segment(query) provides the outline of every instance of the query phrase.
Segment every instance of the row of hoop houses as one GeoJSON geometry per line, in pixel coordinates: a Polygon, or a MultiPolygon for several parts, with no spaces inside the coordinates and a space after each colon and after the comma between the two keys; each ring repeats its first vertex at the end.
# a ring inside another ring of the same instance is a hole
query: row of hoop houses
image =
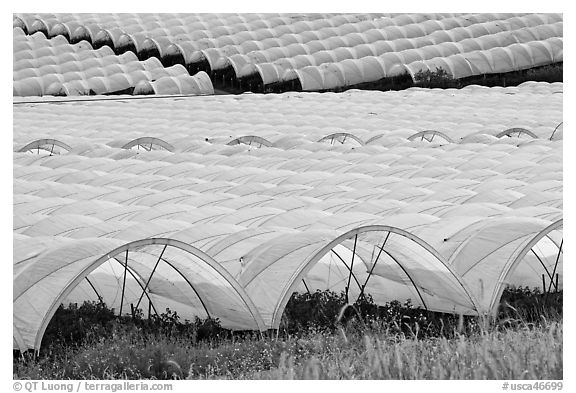
{"type": "Polygon", "coordinates": [[[133,52],[127,52],[121,55],[115,55],[111,48],[106,46],[94,51],[91,44],[85,41],[72,45],[63,38],[46,39],[42,33],[37,33],[32,36],[21,35],[19,40],[26,48],[31,42],[34,48],[20,50],[15,46],[13,70],[13,96],[37,96],[52,95],[57,96],[100,95],[110,93],[155,94],[175,94],[198,95],[214,94],[214,91],[209,76],[203,71],[191,77],[184,66],[180,65],[165,67],[155,56],[141,62],[133,52]]]}
{"type": "MultiPolygon", "coordinates": [[[[46,71],[56,75],[72,71],[81,73],[93,66],[96,61],[72,57],[67,53],[77,51],[61,45],[40,49],[26,42],[27,37],[49,37],[51,41],[63,36],[69,47],[111,48],[118,55],[131,52],[141,60],[156,57],[168,69],[178,64],[186,67],[191,75],[201,70],[208,72],[212,79],[236,84],[244,82],[266,86],[296,82],[303,91],[319,91],[346,88],[406,75],[416,81],[420,71],[434,71],[442,67],[450,78],[459,79],[492,74],[503,74],[563,62],[563,14],[415,14],[393,15],[360,14],[328,15],[243,15],[245,21],[227,26],[221,24],[239,16],[189,15],[176,18],[172,15],[107,15],[74,14],[24,15],[16,14],[14,18],[15,46],[15,71],[28,78],[20,84],[40,85],[44,88],[15,89],[15,94],[52,94],[46,83],[29,78],[46,78],[46,71]],[[45,67],[41,72],[34,69],[45,67]]],[[[58,83],[68,82],[68,77],[58,83]]]]}
{"type": "Polygon", "coordinates": [[[365,292],[378,303],[410,299],[416,306],[442,312],[488,315],[496,311],[503,288],[510,284],[543,287],[549,291],[563,288],[562,135],[560,128],[553,139],[549,134],[562,121],[562,84],[530,83],[513,88],[467,88],[459,90],[410,89],[394,93],[352,91],[342,94],[300,94],[141,98],[14,101],[14,266],[13,313],[14,349],[40,349],[44,331],[59,304],[86,300],[103,301],[119,313],[130,314],[135,308],[151,314],[163,312],[167,307],[188,319],[194,316],[218,318],[226,328],[264,330],[281,326],[283,310],[292,293],[325,289],[347,292],[351,302],[365,292]],[[382,133],[373,143],[316,143],[321,137],[337,132],[356,135],[363,140],[382,133]],[[291,143],[260,147],[243,142],[226,144],[246,134],[277,141],[282,137],[291,143]],[[417,130],[439,128],[457,144],[439,138],[407,140],[417,130]],[[530,129],[534,136],[518,135],[497,139],[494,132],[515,128],[530,129]],[[471,134],[491,136],[483,139],[461,140],[471,134]],[[176,148],[167,150],[159,141],[165,140],[176,148]],[[65,143],[66,149],[56,145],[54,139],[65,143]],[[137,139],[149,135],[158,139],[137,139]]]}

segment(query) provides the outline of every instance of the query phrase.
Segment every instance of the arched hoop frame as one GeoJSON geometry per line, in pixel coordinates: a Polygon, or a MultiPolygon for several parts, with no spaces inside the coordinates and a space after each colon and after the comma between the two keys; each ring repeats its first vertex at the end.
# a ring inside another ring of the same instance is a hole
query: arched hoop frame
{"type": "Polygon", "coordinates": [[[519,138],[522,134],[525,134],[535,139],[538,139],[538,136],[536,135],[531,131],[524,128],[511,128],[506,130],[505,130],[496,135],[497,138],[501,138],[505,136],[511,137],[515,135],[516,133],[519,138]]]}
{"type": "Polygon", "coordinates": [[[17,151],[20,152],[30,152],[34,153],[35,150],[39,154],[41,150],[49,152],[50,156],[54,155],[54,148],[58,147],[68,152],[73,148],[65,143],[55,139],[39,139],[29,143],[17,151]]]}
{"type": "Polygon", "coordinates": [[[263,146],[269,147],[272,146],[272,143],[262,137],[249,135],[250,136],[243,136],[236,138],[226,144],[229,146],[244,144],[250,146],[254,146],[260,148],[263,146]]]}
{"type": "Polygon", "coordinates": [[[383,134],[379,134],[377,135],[376,135],[368,139],[365,143],[365,145],[367,145],[373,142],[378,139],[382,138],[385,135],[383,134]]]}
{"type": "MultiPolygon", "coordinates": [[[[351,238],[355,238],[355,243],[359,234],[367,232],[389,232],[382,246],[378,247],[382,252],[389,235],[393,233],[404,237],[419,245],[431,254],[440,262],[459,284],[461,288],[467,296],[476,311],[480,309],[477,302],[465,284],[450,266],[446,262],[443,258],[433,247],[423,240],[407,231],[395,227],[383,225],[370,225],[356,228],[341,235],[334,239],[313,255],[294,272],[283,289],[280,299],[274,310],[272,320],[272,328],[277,329],[279,328],[283,312],[292,294],[300,284],[306,275],[316,263],[336,246],[351,238]]],[[[415,288],[417,287],[409,274],[401,264],[401,262],[393,258],[394,260],[408,276],[415,288]]],[[[349,269],[350,275],[348,281],[348,288],[350,285],[350,280],[352,276],[353,260],[349,269]]],[[[361,290],[361,295],[366,285],[368,281],[367,279],[361,290]]],[[[372,270],[375,266],[380,255],[379,254],[373,265],[372,270]]],[[[372,276],[372,271],[369,271],[368,279],[372,276]]],[[[353,257],[356,252],[353,249],[353,257]]]]}
{"type": "Polygon", "coordinates": [[[154,146],[159,147],[171,152],[175,150],[174,146],[163,140],[158,138],[152,137],[140,137],[129,142],[120,148],[125,149],[131,149],[134,147],[140,148],[141,146],[145,151],[150,151],[154,149],[154,146]]]}
{"type": "Polygon", "coordinates": [[[417,133],[409,137],[408,136],[408,140],[412,141],[416,140],[432,142],[434,139],[436,137],[444,139],[446,142],[450,143],[454,143],[454,141],[450,137],[443,133],[439,131],[433,130],[426,130],[417,133]]]}
{"type": "MultiPolygon", "coordinates": [[[[560,219],[547,227],[541,231],[528,242],[518,254],[511,263],[508,264],[501,274],[499,278],[492,297],[489,310],[493,316],[497,315],[499,303],[503,293],[505,285],[504,284],[515,270],[519,263],[523,260],[526,255],[540,240],[549,235],[549,233],[563,227],[563,219],[560,219]]],[[[554,242],[553,242],[558,248],[558,252],[556,260],[555,269],[559,261],[559,257],[562,252],[563,242],[559,246],[554,242]]]]}
{"type": "Polygon", "coordinates": [[[340,144],[344,144],[347,140],[352,140],[356,142],[361,146],[365,145],[364,141],[352,134],[348,133],[335,133],[325,136],[319,140],[318,141],[318,142],[322,142],[329,141],[333,145],[336,141],[342,143],[340,144]]]}
{"type": "Polygon", "coordinates": [[[558,129],[562,126],[563,126],[563,122],[560,122],[554,129],[549,139],[551,141],[552,141],[555,134],[558,129]]]}
{"type": "MultiPolygon", "coordinates": [[[[162,245],[176,248],[186,252],[198,258],[215,271],[230,285],[245,305],[260,331],[266,330],[263,320],[255,306],[245,291],[232,276],[228,271],[219,264],[211,257],[200,250],[188,244],[178,240],[165,238],[149,238],[131,242],[116,248],[102,256],[95,259],[90,265],[85,268],[74,278],[70,284],[63,288],[50,307],[44,317],[37,334],[34,346],[35,350],[39,351],[42,338],[49,323],[59,306],[78,284],[93,271],[108,260],[112,259],[118,255],[124,253],[128,254],[130,250],[134,250],[143,246],[154,245],[162,245]]],[[[199,294],[194,290],[205,307],[206,307],[199,294]]]]}

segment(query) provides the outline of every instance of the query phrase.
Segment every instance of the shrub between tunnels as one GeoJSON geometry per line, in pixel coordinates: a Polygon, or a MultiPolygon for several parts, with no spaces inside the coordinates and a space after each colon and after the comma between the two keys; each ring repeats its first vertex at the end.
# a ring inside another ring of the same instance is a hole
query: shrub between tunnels
{"type": "MultiPolygon", "coordinates": [[[[477,317],[431,312],[412,305],[410,300],[403,303],[394,301],[378,306],[369,295],[363,296],[347,308],[345,292],[338,293],[328,290],[309,293],[294,293],[287,305],[277,334],[285,337],[302,335],[312,331],[333,332],[341,328],[360,332],[370,329],[382,330],[391,336],[425,337],[454,337],[460,334],[470,334],[480,331],[484,325],[477,317]]],[[[257,332],[232,332],[221,327],[218,319],[206,319],[182,320],[175,311],[168,309],[163,313],[146,318],[139,308],[132,316],[117,317],[114,310],[99,302],[85,302],[81,305],[73,304],[60,306],[49,324],[43,339],[49,354],[60,348],[77,346],[122,332],[135,331],[141,336],[151,340],[159,338],[182,338],[193,344],[203,341],[217,342],[235,337],[259,337],[257,332]]],[[[563,312],[562,291],[552,293],[542,292],[539,288],[517,287],[508,287],[503,294],[496,324],[503,327],[534,325],[561,317],[563,312]]]]}

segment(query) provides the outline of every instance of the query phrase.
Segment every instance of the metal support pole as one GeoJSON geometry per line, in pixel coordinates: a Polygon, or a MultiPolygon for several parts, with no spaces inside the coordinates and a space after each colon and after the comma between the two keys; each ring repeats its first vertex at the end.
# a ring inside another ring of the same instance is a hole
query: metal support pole
{"type": "MultiPolygon", "coordinates": [[[[145,288],[144,287],[143,281],[142,277],[138,276],[133,272],[132,273],[131,269],[127,269],[127,271],[132,277],[141,289],[145,288]],[[142,282],[140,282],[140,279],[142,279],[142,282]]],[[[151,299],[148,294],[149,293],[145,293],[146,296],[149,302],[152,303],[152,309],[157,316],[159,315],[151,299]]],[[[122,266],[124,266],[123,262],[120,261],[116,258],[113,259],[120,264],[122,266]]]]}
{"type": "MultiPolygon", "coordinates": [[[[348,270],[351,271],[350,267],[348,265],[338,253],[332,249],[331,252],[336,255],[348,270]]],[[[356,279],[356,275],[352,274],[352,276],[357,284],[359,289],[361,286],[357,278],[356,279]]]]}
{"type": "Polygon", "coordinates": [[[356,234],[355,237],[353,249],[353,253],[352,257],[350,270],[347,284],[346,289],[346,295],[345,293],[346,303],[350,302],[349,301],[349,299],[348,295],[350,283],[351,280],[354,263],[356,246],[357,244],[357,240],[358,234],[356,234]]]}
{"type": "Polygon", "coordinates": [[[420,291],[417,286],[415,282],[407,271],[398,261],[395,257],[388,252],[384,250],[382,251],[387,254],[402,270],[406,275],[412,284],[416,291],[425,309],[428,310],[428,308],[420,291]]]}
{"type": "Polygon", "coordinates": [[[555,292],[557,293],[559,290],[558,279],[559,281],[559,275],[560,274],[556,273],[556,279],[555,292]]]}
{"type": "MultiPolygon", "coordinates": [[[[563,244],[563,240],[562,238],[561,244],[559,248],[553,271],[552,274],[552,278],[556,274],[556,270],[558,265],[560,255],[562,252],[563,244]]],[[[551,289],[551,287],[553,283],[551,278],[551,282],[549,288],[549,292],[551,289]]]]}
{"type": "Polygon", "coordinates": [[[542,260],[534,250],[533,247],[531,250],[532,252],[540,263],[544,269],[548,277],[552,280],[553,278],[552,274],[551,274],[542,260]]]}
{"type": "Polygon", "coordinates": [[[126,254],[124,268],[125,268],[124,271],[123,283],[121,295],[120,310],[119,315],[121,316],[122,314],[124,297],[126,280],[127,267],[128,263],[128,250],[126,250],[126,254]]]}
{"type": "Polygon", "coordinates": [[[381,247],[380,248],[379,252],[370,270],[368,276],[365,281],[361,288],[361,292],[359,298],[359,299],[364,295],[364,291],[367,284],[377,263],[385,245],[389,237],[391,232],[388,232],[388,233],[381,247]]]}
{"type": "Polygon", "coordinates": [[[140,296],[136,305],[137,309],[146,291],[154,273],[155,273],[157,266],[158,266],[167,247],[167,245],[165,245],[156,263],[155,264],[153,269],[145,285],[142,293],[140,296]]]}
{"type": "Polygon", "coordinates": [[[98,299],[100,303],[101,304],[103,305],[104,303],[102,298],[98,292],[97,291],[95,287],[89,279],[87,275],[85,278],[86,280],[89,284],[97,296],[98,299]]]}
{"type": "Polygon", "coordinates": [[[205,304],[204,301],[196,289],[184,274],[182,273],[176,268],[167,260],[163,258],[162,257],[162,261],[163,261],[167,264],[184,279],[197,296],[205,311],[208,319],[212,319],[212,317],[205,304]]]}

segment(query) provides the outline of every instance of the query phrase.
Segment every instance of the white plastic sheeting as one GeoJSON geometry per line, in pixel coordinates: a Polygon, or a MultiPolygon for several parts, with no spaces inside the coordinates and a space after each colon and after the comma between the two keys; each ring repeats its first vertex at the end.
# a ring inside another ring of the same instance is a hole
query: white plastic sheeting
{"type": "MultiPolygon", "coordinates": [[[[219,63],[216,68],[232,65],[236,72],[236,77],[243,77],[258,71],[257,64],[268,63],[279,69],[278,73],[282,74],[289,69],[298,69],[307,66],[317,66],[329,62],[339,62],[346,59],[355,59],[407,51],[411,49],[418,51],[406,52],[416,54],[422,58],[430,58],[431,52],[445,48],[444,43],[461,43],[460,52],[471,50],[469,46],[475,44],[480,47],[489,43],[492,47],[509,45],[511,43],[523,42],[562,36],[562,24],[560,15],[545,15],[540,25],[532,26],[530,16],[519,16],[507,15],[509,19],[498,20],[499,14],[481,14],[483,22],[479,23],[463,16],[438,21],[454,20],[457,26],[449,30],[443,30],[440,25],[433,28],[427,28],[425,23],[396,27],[392,26],[356,33],[315,41],[291,44],[283,48],[255,51],[242,55],[233,55],[221,53],[220,56],[229,56],[226,61],[219,63]],[[524,22],[519,25],[510,22],[517,19],[524,22]]],[[[401,64],[408,61],[401,56],[401,64]]],[[[270,82],[262,75],[266,84],[270,82]]],[[[209,65],[216,64],[213,59],[209,65]]]]}
{"type": "Polygon", "coordinates": [[[159,78],[151,82],[147,80],[143,80],[137,84],[134,91],[134,95],[160,94],[165,95],[207,95],[214,94],[212,83],[209,77],[205,72],[202,71],[191,77],[187,72],[179,76],[167,76],[159,78]]]}
{"type": "Polygon", "coordinates": [[[252,14],[15,14],[14,19],[15,26],[25,28],[30,34],[41,31],[50,37],[72,30],[70,38],[74,41],[85,37],[94,42],[102,42],[116,47],[123,41],[137,46],[148,38],[155,40],[165,37],[176,42],[181,41],[203,41],[207,47],[233,43],[246,38],[241,35],[266,29],[283,28],[293,32],[297,32],[322,28],[344,23],[356,22],[382,16],[383,14],[261,14],[252,14]]]}
{"type": "Polygon", "coordinates": [[[14,153],[14,348],[39,348],[44,328],[60,302],[102,299],[117,310],[130,314],[130,304],[154,312],[168,306],[185,318],[214,316],[230,329],[276,328],[292,292],[319,289],[348,290],[352,302],[363,289],[379,303],[411,300],[414,305],[437,311],[471,314],[494,312],[504,284],[540,285],[542,272],[551,287],[557,273],[562,287],[562,140],[548,140],[562,116],[562,84],[530,83],[513,88],[470,87],[462,90],[408,90],[400,92],[349,92],[344,94],[297,94],[169,99],[83,100],[58,104],[15,104],[14,109],[14,150],[43,138],[46,149],[14,153]],[[452,139],[408,139],[412,135],[436,127],[452,139]],[[516,127],[531,129],[538,138],[519,136],[495,138],[501,131],[516,127]],[[264,138],[273,144],[228,143],[246,135],[264,138]],[[46,134],[69,145],[70,150],[50,151],[46,134]],[[156,137],[157,146],[142,139],[142,149],[121,148],[139,137],[156,137]],[[336,137],[319,142],[324,136],[337,134],[361,137],[365,144],[336,137]],[[127,259],[128,267],[124,298],[120,292],[127,259]],[[148,287],[144,286],[159,259],[158,267],[148,287]],[[163,139],[174,149],[158,149],[163,139]]]}
{"type": "MultiPolygon", "coordinates": [[[[429,34],[436,30],[467,26],[473,23],[478,23],[478,19],[474,19],[466,16],[457,16],[438,19],[418,20],[418,22],[402,25],[405,20],[400,16],[391,19],[383,18],[375,20],[337,26],[330,30],[323,30],[318,40],[312,35],[304,35],[297,40],[287,35],[279,37],[280,43],[271,42],[264,44],[265,48],[252,49],[242,45],[230,47],[216,48],[212,57],[218,56],[226,59],[218,64],[205,55],[203,56],[210,61],[210,65],[219,68],[229,65],[233,66],[239,78],[250,73],[250,69],[242,71],[243,65],[272,62],[281,58],[288,58],[305,54],[309,55],[318,51],[325,51],[348,47],[356,47],[360,50],[362,45],[369,45],[368,50],[376,50],[383,45],[391,51],[401,50],[394,45],[411,41],[408,37],[416,37],[429,34]]],[[[494,20],[502,16],[495,14],[482,14],[477,16],[484,21],[494,20]]]]}
{"type": "MultiPolygon", "coordinates": [[[[237,79],[258,75],[264,85],[298,79],[304,91],[332,90],[376,81],[388,77],[442,67],[454,78],[514,71],[562,61],[563,14],[304,14],[244,14],[240,15],[190,14],[175,15],[149,14],[48,14],[26,15],[15,14],[15,32],[24,28],[35,36],[45,34],[52,38],[63,34],[73,42],[86,40],[96,47],[107,45],[119,52],[132,51],[142,57],[156,56],[167,62],[188,64],[206,61],[212,71],[232,67],[237,79]]],[[[73,51],[64,45],[43,49],[32,49],[31,44],[15,53],[15,69],[33,65],[22,60],[51,54],[53,49],[73,51]]],[[[18,82],[15,95],[21,91],[34,94],[45,89],[47,84],[36,81],[18,82]]],[[[41,76],[29,74],[37,70],[27,68],[17,71],[28,77],[41,76]]],[[[27,36],[15,33],[15,43],[25,42],[27,36]]]]}
{"type": "MultiPolygon", "coordinates": [[[[298,79],[304,91],[327,90],[380,80],[386,77],[393,77],[408,72],[412,77],[420,71],[436,71],[440,68],[444,69],[451,78],[457,79],[480,75],[510,72],[557,63],[563,61],[563,41],[560,36],[537,41],[517,42],[518,37],[507,35],[515,40],[506,47],[507,42],[497,39],[497,34],[488,38],[474,38],[460,42],[447,42],[442,44],[426,46],[420,49],[411,49],[379,56],[366,56],[359,59],[348,59],[341,61],[326,62],[320,65],[314,64],[302,67],[293,64],[287,67],[279,64],[266,63],[255,66],[264,83],[269,83],[298,79]],[[479,50],[468,51],[471,47],[479,50]]],[[[531,39],[530,34],[519,38],[531,39]]]]}
{"type": "Polygon", "coordinates": [[[179,64],[165,68],[159,60],[153,57],[140,62],[134,52],[127,52],[121,55],[115,55],[112,50],[106,46],[94,51],[89,43],[83,42],[74,45],[66,44],[16,52],[14,56],[13,96],[43,96],[47,95],[64,96],[95,95],[125,93],[132,92],[140,82],[145,88],[136,89],[153,95],[157,91],[162,92],[156,94],[214,94],[212,84],[205,72],[191,77],[185,67],[179,64]],[[24,58],[28,52],[37,57],[24,58]],[[40,55],[40,51],[49,51],[40,55]]]}
{"type": "Polygon", "coordinates": [[[447,72],[448,76],[454,79],[460,79],[475,75],[492,74],[497,74],[521,70],[556,63],[563,61],[563,39],[554,37],[541,41],[532,41],[524,43],[517,43],[504,47],[498,47],[452,55],[445,57],[437,57],[414,62],[392,70],[389,75],[393,76],[406,71],[414,78],[417,73],[428,71],[436,72],[440,68],[447,72]]]}
{"type": "MultiPolygon", "coordinates": [[[[185,317],[198,316],[219,318],[224,326],[240,329],[263,329],[264,325],[251,302],[229,273],[204,253],[176,240],[151,239],[127,244],[118,240],[94,239],[58,242],[39,254],[27,252],[22,253],[23,260],[15,260],[14,271],[14,306],[20,310],[14,318],[14,327],[18,332],[20,338],[28,348],[39,348],[43,333],[51,317],[59,305],[64,301],[77,300],[68,296],[87,277],[96,294],[110,306],[129,314],[131,305],[138,305],[139,294],[136,290],[132,296],[109,296],[113,293],[118,293],[118,284],[111,288],[105,284],[123,279],[124,266],[128,266],[135,281],[155,299],[146,298],[158,313],[169,307],[177,310],[185,317]],[[119,262],[115,270],[103,271],[97,269],[107,261],[119,262]]],[[[86,299],[77,289],[76,296],[86,299]]],[[[14,239],[17,245],[21,239],[14,239]]],[[[142,305],[146,307],[146,300],[142,305]]]]}
{"type": "MultiPolygon", "coordinates": [[[[562,121],[563,84],[557,83],[547,84],[528,82],[517,87],[499,88],[471,86],[461,89],[411,89],[383,94],[379,92],[354,90],[343,94],[314,94],[288,93],[277,95],[238,95],[234,100],[222,96],[205,97],[201,100],[171,101],[169,105],[143,100],[125,100],[121,106],[113,101],[101,101],[98,105],[77,103],[82,109],[85,126],[76,128],[74,135],[43,131],[42,119],[49,119],[50,124],[65,126],[68,110],[61,113],[58,105],[36,106],[34,112],[22,113],[16,110],[13,115],[29,130],[29,134],[14,134],[14,144],[20,148],[34,140],[45,138],[50,134],[77,149],[86,143],[93,151],[99,143],[106,145],[113,140],[122,139],[124,143],[143,136],[154,136],[169,142],[180,151],[206,153],[241,136],[254,135],[270,141],[275,147],[288,151],[290,147],[311,150],[323,146],[315,143],[324,137],[340,132],[347,132],[361,139],[368,147],[405,145],[409,137],[426,130],[441,131],[455,142],[501,144],[511,144],[532,139],[527,135],[496,138],[502,131],[519,127],[529,130],[541,139],[549,139],[555,129],[562,121]],[[107,116],[115,117],[124,134],[102,126],[107,123],[107,116]],[[134,113],[134,121],[127,118],[127,113],[134,113]]],[[[358,143],[350,139],[323,142],[333,149],[356,147],[358,143]]],[[[411,141],[411,147],[429,144],[428,139],[411,141]]],[[[499,150],[507,146],[494,146],[489,155],[500,156],[499,150]]],[[[464,160],[455,156],[445,162],[451,166],[464,160]]],[[[249,145],[228,146],[229,152],[236,152],[249,145]]],[[[432,144],[447,144],[442,138],[432,138],[432,144]]],[[[374,172],[378,169],[368,167],[364,171],[374,172]]],[[[297,165],[304,165],[305,161],[299,160],[297,165]]],[[[281,163],[288,167],[292,163],[281,163]]],[[[430,171],[440,169],[428,167],[430,171]]],[[[411,153],[412,148],[404,147],[411,153]]]]}

